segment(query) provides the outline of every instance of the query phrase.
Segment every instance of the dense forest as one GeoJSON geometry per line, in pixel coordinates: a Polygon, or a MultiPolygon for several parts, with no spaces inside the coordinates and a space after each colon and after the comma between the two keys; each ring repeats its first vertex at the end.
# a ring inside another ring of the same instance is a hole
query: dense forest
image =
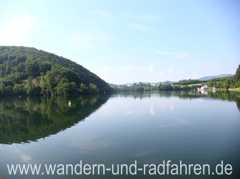
{"type": "Polygon", "coordinates": [[[37,96],[74,96],[82,94],[108,93],[111,91],[111,87],[107,83],[101,79],[96,75],[89,71],[85,68],[65,58],[40,50],[34,49],[36,48],[0,46],[0,96],[20,95],[37,96]]]}

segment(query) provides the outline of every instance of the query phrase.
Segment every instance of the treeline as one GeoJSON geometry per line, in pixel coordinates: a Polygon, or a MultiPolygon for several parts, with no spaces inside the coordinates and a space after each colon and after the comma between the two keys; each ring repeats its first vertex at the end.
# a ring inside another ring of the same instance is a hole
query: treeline
{"type": "MultiPolygon", "coordinates": [[[[128,85],[112,85],[113,89],[115,89],[115,91],[172,91],[191,90],[195,89],[198,85],[199,84],[190,84],[190,80],[186,85],[184,81],[183,85],[181,82],[173,83],[160,83],[156,84],[146,83],[138,82],[140,83],[135,83],[128,85]]],[[[199,83],[201,82],[200,80],[199,83]]]]}
{"type": "Polygon", "coordinates": [[[158,89],[157,85],[154,85],[150,83],[146,83],[138,82],[140,83],[135,83],[127,85],[128,84],[124,85],[113,85],[113,84],[111,85],[114,90],[117,91],[149,91],[158,90],[158,89]]]}
{"type": "Polygon", "coordinates": [[[31,48],[21,47],[0,47],[0,96],[20,95],[39,96],[73,96],[83,94],[107,93],[111,91],[110,86],[104,81],[94,74],[89,71],[83,67],[73,62],[62,57],[35,49],[31,48]]]}
{"type": "Polygon", "coordinates": [[[25,80],[19,82],[15,82],[12,80],[2,80],[0,83],[0,95],[3,96],[19,95],[36,96],[76,96],[82,94],[95,94],[99,93],[99,89],[96,84],[92,83],[89,83],[89,84],[81,82],[76,79],[74,80],[75,76],[74,74],[70,72],[63,69],[54,69],[44,75],[38,76],[40,77],[35,77],[35,78],[31,76],[29,77],[25,80]]]}
{"type": "Polygon", "coordinates": [[[112,86],[115,90],[116,91],[190,91],[195,90],[203,85],[207,85],[210,87],[214,87],[218,89],[225,89],[223,90],[235,89],[240,88],[240,64],[238,68],[236,71],[235,75],[231,77],[218,78],[216,79],[204,81],[202,80],[196,80],[192,79],[186,80],[182,80],[177,82],[149,83],[136,83],[125,85],[112,85],[112,86]]]}
{"type": "Polygon", "coordinates": [[[163,91],[188,91],[196,89],[197,86],[198,88],[198,85],[192,85],[188,84],[190,85],[182,84],[160,84],[158,88],[158,90],[163,91]]]}

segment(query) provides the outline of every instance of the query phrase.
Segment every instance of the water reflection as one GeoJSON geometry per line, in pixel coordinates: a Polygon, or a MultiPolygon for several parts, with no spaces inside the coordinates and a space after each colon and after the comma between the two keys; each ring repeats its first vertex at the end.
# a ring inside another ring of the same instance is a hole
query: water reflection
{"type": "Polygon", "coordinates": [[[205,98],[217,99],[222,100],[229,101],[233,101],[235,102],[238,109],[240,112],[240,93],[238,92],[226,92],[222,91],[211,93],[206,94],[198,93],[194,92],[196,91],[187,91],[189,92],[183,91],[171,91],[159,92],[155,91],[157,92],[124,92],[113,95],[115,96],[128,97],[132,97],[136,99],[150,98],[151,97],[154,95],[154,96],[167,97],[177,97],[183,99],[205,98]]]}
{"type": "Polygon", "coordinates": [[[107,101],[108,97],[106,96],[89,96],[70,100],[62,98],[40,99],[32,99],[28,98],[24,99],[0,99],[0,143],[2,144],[23,143],[36,140],[56,133],[72,126],[76,123],[84,119],[96,110],[103,104],[107,101]]]}
{"type": "MultiPolygon", "coordinates": [[[[5,167],[6,163],[61,163],[65,164],[69,163],[76,164],[79,160],[88,161],[91,163],[103,163],[107,165],[122,163],[130,163],[134,160],[144,163],[157,163],[162,160],[183,161],[191,163],[208,163],[214,166],[221,160],[231,163],[234,169],[234,176],[231,178],[238,178],[240,165],[239,153],[240,143],[239,137],[240,119],[240,114],[237,109],[235,103],[239,106],[239,94],[233,93],[216,93],[206,96],[193,93],[177,92],[179,93],[128,93],[114,94],[100,110],[99,107],[109,98],[105,97],[92,97],[76,99],[71,101],[59,98],[46,100],[32,99],[1,99],[0,104],[0,143],[8,144],[15,143],[21,143],[23,144],[5,145],[1,145],[0,164],[0,174],[8,178],[9,176],[5,167]],[[97,109],[99,110],[90,116],[88,115],[97,109]],[[24,143],[24,142],[36,140],[37,142],[24,143]],[[45,140],[37,140],[45,136],[45,140]],[[222,100],[233,101],[235,102],[227,102],[222,100]],[[46,137],[54,133],[54,136],[46,137]],[[79,121],[85,119],[84,123],[79,121]]],[[[92,176],[90,178],[113,178],[113,176],[92,176]]],[[[11,178],[35,178],[31,176],[11,176],[11,178]]],[[[118,178],[131,178],[131,176],[121,176],[118,178]]],[[[138,178],[147,178],[147,176],[135,176],[138,178]]],[[[86,176],[76,176],[76,178],[86,178],[86,176]]],[[[48,176],[51,178],[59,178],[59,176],[48,176]]],[[[214,176],[207,176],[206,178],[214,178],[214,176]]],[[[35,176],[39,179],[43,176],[35,176]]],[[[67,176],[67,178],[72,178],[72,176],[67,176]]]]}
{"type": "MultiPolygon", "coordinates": [[[[0,99],[0,144],[24,143],[37,140],[59,132],[60,131],[70,127],[89,116],[92,113],[108,100],[109,96],[89,96],[70,100],[62,98],[40,99],[32,99],[28,98],[24,99],[0,99]]],[[[208,95],[198,94],[194,92],[154,92],[156,93],[148,92],[134,92],[126,93],[122,93],[114,94],[113,96],[131,97],[139,99],[152,97],[153,95],[161,97],[176,97],[185,99],[204,98],[210,98],[230,101],[234,101],[239,111],[240,111],[240,93],[228,93],[224,92],[210,93],[208,95]]],[[[149,111],[151,115],[156,113],[152,105],[149,111]]]]}
{"type": "Polygon", "coordinates": [[[240,101],[237,101],[236,104],[239,111],[240,111],[240,101]]]}

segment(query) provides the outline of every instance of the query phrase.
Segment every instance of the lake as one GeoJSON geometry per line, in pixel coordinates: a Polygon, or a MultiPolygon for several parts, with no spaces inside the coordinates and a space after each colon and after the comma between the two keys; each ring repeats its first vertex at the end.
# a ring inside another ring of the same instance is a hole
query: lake
{"type": "MultiPolygon", "coordinates": [[[[41,176],[9,176],[7,171],[6,164],[17,163],[68,163],[77,164],[80,160],[91,163],[103,163],[107,165],[122,163],[131,163],[135,160],[139,163],[157,163],[164,160],[177,161],[181,160],[189,163],[207,163],[214,165],[222,160],[233,165],[233,175],[224,177],[204,176],[198,178],[239,178],[240,172],[240,95],[232,93],[221,93],[202,95],[191,93],[179,92],[177,93],[131,93],[115,94],[111,96],[91,96],[68,100],[59,98],[55,99],[0,99],[0,175],[6,178],[44,178],[41,176]]],[[[115,177],[111,175],[104,176],[93,176],[89,178],[132,178],[131,176],[115,177]]],[[[145,176],[140,175],[133,178],[160,178],[158,176],[145,176]]],[[[195,178],[197,176],[179,177],[170,176],[166,178],[195,178]]],[[[86,178],[87,176],[63,177],[56,178],[86,178]]],[[[55,178],[51,176],[45,178],[55,178]]]]}

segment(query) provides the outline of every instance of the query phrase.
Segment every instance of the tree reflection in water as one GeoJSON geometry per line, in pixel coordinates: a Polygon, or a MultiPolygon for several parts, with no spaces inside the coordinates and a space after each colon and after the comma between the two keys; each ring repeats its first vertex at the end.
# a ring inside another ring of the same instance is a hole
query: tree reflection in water
{"type": "Polygon", "coordinates": [[[86,97],[81,97],[77,99],[72,100],[61,98],[39,99],[32,99],[28,98],[24,99],[0,99],[0,143],[2,144],[23,143],[40,139],[48,136],[52,134],[55,134],[62,130],[66,129],[83,120],[96,110],[108,100],[108,96],[90,96],[86,97]]]}
{"type": "Polygon", "coordinates": [[[148,97],[149,99],[152,95],[156,95],[162,97],[176,97],[184,99],[204,98],[220,99],[221,100],[232,101],[236,102],[236,105],[239,111],[240,111],[240,93],[238,92],[234,92],[218,91],[214,93],[209,92],[208,94],[201,94],[194,91],[165,91],[157,92],[159,91],[154,92],[148,91],[150,92],[138,91],[133,92],[127,91],[125,92],[123,92],[115,94],[115,96],[127,97],[131,97],[140,99],[148,97]]]}
{"type": "MultiPolygon", "coordinates": [[[[61,98],[39,99],[32,99],[28,98],[24,99],[0,99],[0,143],[2,144],[23,143],[37,140],[59,132],[60,131],[70,127],[82,120],[83,120],[107,101],[110,96],[89,96],[87,97],[81,97],[77,99],[72,99],[72,100],[61,98]]],[[[224,92],[210,93],[207,95],[196,94],[195,92],[182,92],[154,92],[156,93],[148,92],[141,93],[135,92],[113,94],[113,96],[117,96],[139,98],[149,98],[153,95],[157,95],[160,97],[169,97],[173,96],[185,99],[194,98],[211,98],[231,101],[235,101],[238,109],[240,111],[240,93],[224,92]]]]}

